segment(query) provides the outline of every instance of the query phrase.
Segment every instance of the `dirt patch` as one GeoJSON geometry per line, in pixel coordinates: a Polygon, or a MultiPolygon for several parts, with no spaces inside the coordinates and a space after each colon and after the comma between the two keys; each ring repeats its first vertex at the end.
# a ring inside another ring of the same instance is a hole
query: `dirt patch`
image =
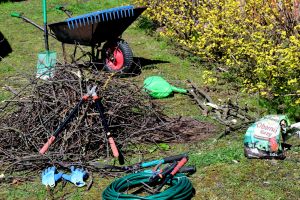
{"type": "Polygon", "coordinates": [[[201,141],[214,137],[217,132],[217,127],[211,123],[207,122],[205,122],[190,118],[186,117],[182,117],[178,122],[179,123],[173,123],[174,125],[172,126],[170,131],[171,131],[180,135],[180,142],[184,141],[186,142],[190,142],[201,141]]]}
{"type": "Polygon", "coordinates": [[[172,143],[194,142],[206,140],[210,138],[214,137],[217,131],[217,127],[211,123],[207,122],[200,121],[189,117],[183,117],[179,118],[168,118],[166,122],[172,126],[168,126],[168,129],[156,129],[152,134],[152,138],[140,136],[143,138],[139,138],[139,140],[152,143],[152,142],[157,143],[161,142],[172,143]]]}

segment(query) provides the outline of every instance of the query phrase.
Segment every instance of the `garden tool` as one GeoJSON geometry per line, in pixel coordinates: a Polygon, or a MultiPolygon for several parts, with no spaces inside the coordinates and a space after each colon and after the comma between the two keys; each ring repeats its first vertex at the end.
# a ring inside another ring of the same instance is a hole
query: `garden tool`
{"type": "Polygon", "coordinates": [[[101,54],[101,59],[104,65],[104,68],[109,71],[117,71],[123,73],[128,72],[132,70],[132,62],[133,56],[132,51],[127,42],[120,38],[123,33],[147,8],[145,7],[123,6],[97,11],[77,16],[72,17],[72,12],[60,5],[55,8],[66,13],[69,18],[63,21],[47,24],[46,0],[43,1],[44,27],[38,25],[21,14],[15,12],[10,15],[14,17],[21,18],[25,21],[33,25],[44,32],[45,40],[45,47],[46,51],[39,53],[37,67],[37,78],[48,79],[53,76],[56,63],[56,52],[52,51],[49,51],[48,38],[49,35],[62,43],[62,49],[65,62],[66,62],[66,55],[65,44],[70,44],[75,45],[73,55],[74,59],[78,48],[82,45],[91,47],[91,52],[86,52],[74,61],[77,61],[83,57],[88,56],[91,62],[99,63],[100,52],[101,54]],[[47,29],[49,26],[51,34],[47,29]],[[101,45],[103,49],[99,49],[101,45]]]}
{"type": "Polygon", "coordinates": [[[38,54],[37,71],[37,75],[36,73],[37,78],[40,78],[46,80],[53,77],[54,73],[54,68],[56,64],[56,52],[54,51],[49,51],[48,37],[47,18],[47,7],[46,0],[43,0],[42,4],[43,10],[43,20],[44,26],[43,31],[44,29],[44,35],[45,51],[38,54]]]}
{"type": "Polygon", "coordinates": [[[184,89],[173,86],[166,81],[166,80],[159,76],[153,76],[146,78],[144,81],[144,87],[145,91],[152,97],[155,98],[164,98],[169,96],[174,92],[182,93],[186,94],[189,92],[185,89],[184,89]]]}
{"type": "MultiPolygon", "coordinates": [[[[148,186],[149,184],[150,186],[154,184],[156,185],[159,181],[161,184],[155,189],[154,193],[158,193],[163,187],[169,181],[175,176],[175,174],[179,172],[188,161],[188,157],[189,156],[185,155],[178,161],[174,160],[171,165],[170,165],[166,167],[162,170],[157,173],[157,171],[154,171],[154,175],[149,178],[148,186]]],[[[141,193],[144,189],[144,187],[142,187],[134,192],[133,194],[141,193]]]]}
{"type": "Polygon", "coordinates": [[[103,128],[106,135],[106,139],[107,139],[112,151],[114,157],[119,159],[119,164],[123,165],[124,163],[124,158],[120,151],[118,149],[116,145],[113,137],[112,136],[111,132],[109,131],[109,127],[106,119],[104,113],[104,107],[102,103],[100,98],[97,95],[95,91],[94,89],[92,95],[95,104],[96,106],[96,108],[99,113],[100,119],[101,119],[103,128]]]}
{"type": "Polygon", "coordinates": [[[169,180],[173,180],[172,179],[188,161],[188,156],[184,157],[179,161],[177,162],[173,162],[176,164],[171,165],[168,169],[155,176],[155,177],[159,177],[162,181],[162,183],[156,188],[155,193],[158,193],[169,180]]]}
{"type": "Polygon", "coordinates": [[[152,173],[140,172],[130,174],[115,180],[109,185],[105,189],[102,194],[102,200],[115,200],[136,199],[134,200],[143,199],[153,200],[155,199],[160,200],[164,199],[164,200],[168,199],[177,200],[191,200],[195,193],[195,190],[191,182],[186,175],[182,174],[176,174],[174,178],[169,182],[167,183],[169,187],[163,191],[156,194],[152,187],[148,186],[149,179],[152,175],[152,173]],[[144,192],[140,195],[134,192],[130,192],[129,188],[134,188],[139,186],[143,187],[146,192],[144,192]]]}
{"type": "Polygon", "coordinates": [[[70,113],[57,129],[40,150],[40,154],[44,154],[48,149],[49,147],[55,140],[58,135],[65,127],[68,124],[78,111],[80,107],[84,102],[88,101],[91,96],[93,99],[100,116],[101,121],[109,143],[113,153],[114,157],[118,158],[121,165],[124,164],[124,158],[123,156],[118,149],[115,143],[111,133],[109,131],[108,125],[104,115],[104,107],[102,103],[96,93],[96,90],[97,86],[94,86],[90,89],[89,85],[87,88],[87,92],[80,100],[76,105],[71,111],[70,113]]]}
{"type": "MultiPolygon", "coordinates": [[[[185,152],[184,154],[182,154],[166,157],[162,159],[155,160],[142,162],[134,164],[130,166],[125,166],[105,165],[98,162],[89,162],[89,164],[94,166],[95,167],[103,169],[109,169],[123,172],[130,173],[135,173],[142,170],[142,169],[150,167],[155,167],[154,171],[156,171],[158,166],[168,163],[172,163],[175,161],[179,161],[183,158],[188,156],[187,155],[185,152]]],[[[195,167],[193,167],[189,166],[184,169],[184,171],[192,173],[192,172],[196,171],[195,167]]]]}

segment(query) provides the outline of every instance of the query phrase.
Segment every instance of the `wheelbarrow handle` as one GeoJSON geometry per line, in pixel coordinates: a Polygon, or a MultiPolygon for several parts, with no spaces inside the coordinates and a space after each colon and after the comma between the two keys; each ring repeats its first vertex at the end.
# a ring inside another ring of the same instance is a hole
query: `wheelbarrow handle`
{"type": "Polygon", "coordinates": [[[12,12],[11,14],[11,18],[12,17],[22,18],[22,14],[17,12],[12,12]]]}
{"type": "Polygon", "coordinates": [[[59,10],[64,12],[68,17],[72,17],[72,13],[73,14],[70,10],[66,9],[63,5],[59,5],[55,6],[56,10],[59,10]]]}
{"type": "MultiPolygon", "coordinates": [[[[42,31],[44,31],[44,28],[40,26],[31,20],[24,16],[23,15],[22,13],[14,12],[12,12],[11,15],[11,17],[15,17],[23,19],[24,21],[31,24],[37,28],[42,31]]],[[[55,39],[57,39],[56,36],[50,33],[47,34],[49,35],[55,39]]]]}

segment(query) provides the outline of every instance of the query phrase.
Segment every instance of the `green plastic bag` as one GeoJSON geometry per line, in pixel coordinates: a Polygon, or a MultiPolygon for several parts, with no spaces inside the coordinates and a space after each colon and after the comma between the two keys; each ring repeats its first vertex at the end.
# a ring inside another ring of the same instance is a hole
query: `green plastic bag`
{"type": "Polygon", "coordinates": [[[146,78],[144,81],[144,88],[147,93],[152,97],[154,98],[158,98],[158,99],[167,97],[174,92],[182,93],[186,93],[188,92],[186,89],[178,88],[169,84],[166,80],[159,76],[153,76],[146,78]]]}

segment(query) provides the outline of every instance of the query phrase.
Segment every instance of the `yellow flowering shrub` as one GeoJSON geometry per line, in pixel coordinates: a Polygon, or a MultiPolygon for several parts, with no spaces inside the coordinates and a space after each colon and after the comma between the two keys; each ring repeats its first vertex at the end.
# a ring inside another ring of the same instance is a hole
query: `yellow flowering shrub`
{"type": "Polygon", "coordinates": [[[213,72],[209,70],[204,70],[202,74],[202,77],[204,81],[204,84],[212,85],[217,83],[217,78],[215,77],[213,77],[213,72]]]}
{"type": "Polygon", "coordinates": [[[170,1],[156,0],[136,0],[136,4],[147,6],[146,16],[152,20],[156,21],[162,28],[161,34],[168,37],[184,47],[189,49],[196,55],[207,61],[217,62],[226,66],[231,73],[235,73],[237,78],[241,83],[245,91],[250,92],[259,92],[262,97],[268,99],[279,99],[286,95],[292,96],[292,103],[300,103],[299,83],[300,71],[300,38],[299,33],[300,29],[299,20],[299,9],[294,6],[294,0],[224,0],[203,1],[199,0],[174,0],[170,1]]]}

